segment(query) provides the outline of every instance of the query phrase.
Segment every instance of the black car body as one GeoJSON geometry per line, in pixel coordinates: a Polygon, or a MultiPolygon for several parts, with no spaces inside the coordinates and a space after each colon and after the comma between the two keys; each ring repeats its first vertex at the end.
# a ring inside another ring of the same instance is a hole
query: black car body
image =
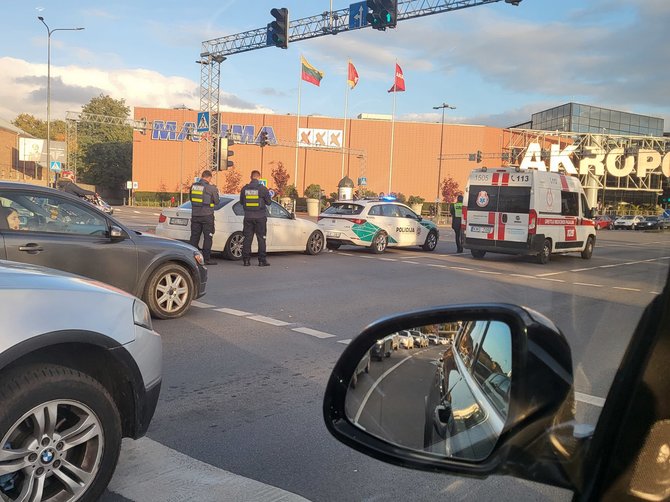
{"type": "Polygon", "coordinates": [[[645,216],[643,221],[639,222],[635,227],[635,230],[656,230],[664,228],[662,222],[658,216],[645,216]]]}
{"type": "Polygon", "coordinates": [[[70,194],[44,187],[19,183],[0,182],[0,204],[18,211],[21,224],[19,230],[10,230],[0,222],[0,259],[4,259],[48,267],[88,277],[114,286],[143,299],[149,306],[153,316],[161,318],[178,318],[187,311],[192,300],[205,294],[207,273],[201,253],[188,244],[131,230],[89,203],[70,194]]]}

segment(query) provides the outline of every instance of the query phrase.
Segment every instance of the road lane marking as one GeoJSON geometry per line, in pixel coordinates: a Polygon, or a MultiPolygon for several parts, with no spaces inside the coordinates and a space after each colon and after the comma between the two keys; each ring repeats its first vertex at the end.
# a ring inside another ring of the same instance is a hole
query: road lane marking
{"type": "Polygon", "coordinates": [[[615,289],[627,291],[639,292],[642,290],[635,288],[620,287],[614,286],[613,289],[615,289]]]}
{"type": "Polygon", "coordinates": [[[142,214],[142,212],[135,210],[133,210],[133,213],[138,214],[142,214]]]}
{"type": "Polygon", "coordinates": [[[608,265],[604,265],[597,267],[600,268],[610,268],[620,266],[620,264],[610,264],[608,265]]]}
{"type": "Polygon", "coordinates": [[[536,277],[541,280],[555,282],[559,282],[563,283],[566,281],[564,280],[559,279],[544,277],[536,277]]]}
{"type": "Polygon", "coordinates": [[[564,271],[559,271],[561,272],[556,272],[541,274],[540,274],[535,277],[543,278],[541,277],[546,277],[561,274],[566,272],[564,271]]]}
{"type": "Polygon", "coordinates": [[[260,315],[254,315],[246,318],[268,324],[276,326],[286,326],[292,323],[290,323],[283,321],[264,316],[260,315]]]}
{"type": "Polygon", "coordinates": [[[378,258],[382,261],[389,261],[394,262],[399,260],[392,258],[387,258],[381,257],[383,258],[378,258]]]}
{"type": "Polygon", "coordinates": [[[175,502],[195,500],[231,500],[247,502],[257,501],[288,502],[309,502],[298,495],[264,483],[229,472],[186,455],[145,437],[135,441],[128,439],[123,440],[120,458],[108,490],[130,500],[138,501],[155,500],[171,501],[175,502]]]}
{"type": "Polygon", "coordinates": [[[484,274],[497,275],[504,275],[500,272],[490,271],[483,270],[479,270],[477,271],[484,274]]]}
{"type": "Polygon", "coordinates": [[[403,261],[403,263],[416,264],[421,264],[418,262],[408,260],[404,260],[406,261],[403,261]]]}
{"type": "Polygon", "coordinates": [[[192,301],[191,305],[198,308],[212,308],[216,306],[214,305],[213,305],[197,301],[192,301]]]}
{"type": "Polygon", "coordinates": [[[354,254],[349,253],[339,252],[338,254],[345,256],[354,256],[354,254]]]}
{"type": "Polygon", "coordinates": [[[353,340],[351,339],[344,339],[342,340],[338,340],[337,343],[339,343],[347,345],[353,340]]]}
{"type": "Polygon", "coordinates": [[[323,339],[332,338],[336,336],[334,335],[317,330],[305,327],[300,327],[298,328],[292,328],[292,331],[298,332],[318,338],[323,339]]]}
{"type": "Polygon", "coordinates": [[[584,283],[579,282],[575,282],[572,284],[581,286],[598,287],[603,287],[603,286],[598,284],[584,283]]]}
{"type": "Polygon", "coordinates": [[[449,266],[449,268],[457,270],[468,271],[474,271],[474,269],[466,267],[454,266],[449,266]]]}
{"type": "Polygon", "coordinates": [[[249,316],[253,313],[233,309],[227,308],[217,308],[216,311],[236,316],[249,316]]]}
{"type": "Polygon", "coordinates": [[[364,397],[354,419],[354,424],[357,424],[359,419],[368,400],[372,393],[386,376],[396,369],[399,366],[414,356],[409,355],[404,359],[397,363],[382,374],[374,383],[368,391],[364,397]]]}
{"type": "Polygon", "coordinates": [[[579,392],[575,392],[575,400],[600,407],[603,407],[606,399],[579,392]]]}
{"type": "Polygon", "coordinates": [[[530,275],[522,274],[510,274],[510,276],[523,278],[528,279],[535,279],[535,277],[530,275]]]}
{"type": "Polygon", "coordinates": [[[445,265],[439,264],[428,264],[428,266],[440,268],[449,268],[445,265]]]}
{"type": "Polygon", "coordinates": [[[572,269],[571,268],[570,272],[580,272],[585,271],[594,270],[600,267],[586,267],[588,268],[572,269]]]}

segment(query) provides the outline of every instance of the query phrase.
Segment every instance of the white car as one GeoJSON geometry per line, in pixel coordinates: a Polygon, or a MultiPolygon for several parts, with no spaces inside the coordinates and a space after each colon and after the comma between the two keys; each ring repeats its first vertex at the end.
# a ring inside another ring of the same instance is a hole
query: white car
{"type": "MultiPolygon", "coordinates": [[[[324,234],[314,222],[297,218],[276,202],[266,209],[268,213],[266,243],[268,252],[304,251],[308,254],[315,255],[322,251],[325,243],[324,234]]],[[[222,252],[228,260],[238,260],[242,259],[243,225],[244,210],[239,201],[239,195],[220,195],[220,205],[215,209],[215,233],[213,237],[212,252],[222,252]]],[[[176,208],[167,208],[162,211],[156,229],[156,235],[180,240],[188,242],[190,238],[191,205],[189,201],[176,208]]],[[[252,252],[257,252],[257,243],[255,238],[252,245],[252,252]]]]}
{"type": "Polygon", "coordinates": [[[644,217],[640,216],[627,215],[617,218],[614,222],[614,229],[634,230],[640,222],[644,221],[644,217]]]}
{"type": "Polygon", "coordinates": [[[439,230],[432,221],[423,219],[404,204],[390,200],[376,199],[364,199],[348,201],[336,201],[318,216],[318,225],[326,236],[326,244],[329,249],[337,249],[342,245],[351,245],[367,247],[374,253],[383,253],[387,247],[398,247],[419,246],[426,251],[432,251],[436,248],[439,238],[439,230]]]}
{"type": "Polygon", "coordinates": [[[51,500],[57,501],[98,500],[113,474],[118,459],[122,437],[139,438],[145,434],[157,405],[162,379],[162,343],[160,335],[153,330],[149,308],[140,300],[107,284],[38,266],[0,260],[0,415],[0,501],[51,500]]]}
{"type": "Polygon", "coordinates": [[[401,346],[406,349],[413,349],[414,347],[414,338],[410,332],[406,330],[404,330],[399,333],[400,335],[400,346],[401,346]]]}

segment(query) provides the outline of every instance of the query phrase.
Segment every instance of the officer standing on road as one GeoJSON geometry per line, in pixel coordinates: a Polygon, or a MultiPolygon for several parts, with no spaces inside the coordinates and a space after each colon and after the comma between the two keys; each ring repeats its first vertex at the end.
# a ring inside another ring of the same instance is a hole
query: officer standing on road
{"type": "Polygon", "coordinates": [[[210,170],[205,170],[197,181],[190,187],[190,198],[192,207],[191,230],[190,244],[197,248],[199,243],[201,233],[204,234],[202,252],[206,265],[216,265],[217,263],[211,259],[212,238],[215,231],[214,216],[214,209],[219,203],[219,195],[217,187],[211,184],[212,174],[210,170]]]}
{"type": "Polygon", "coordinates": [[[259,182],[260,175],[260,171],[254,170],[251,174],[251,181],[242,188],[240,195],[240,201],[244,209],[243,232],[244,236],[242,254],[243,262],[244,266],[250,266],[250,261],[251,249],[254,233],[258,242],[258,254],[259,266],[269,266],[266,257],[266,244],[267,216],[266,209],[271,203],[271,197],[268,189],[259,182]]]}
{"type": "Polygon", "coordinates": [[[452,229],[454,230],[457,249],[457,253],[463,253],[462,233],[461,228],[462,218],[463,196],[459,194],[456,202],[450,206],[450,212],[452,219],[452,229]]]}

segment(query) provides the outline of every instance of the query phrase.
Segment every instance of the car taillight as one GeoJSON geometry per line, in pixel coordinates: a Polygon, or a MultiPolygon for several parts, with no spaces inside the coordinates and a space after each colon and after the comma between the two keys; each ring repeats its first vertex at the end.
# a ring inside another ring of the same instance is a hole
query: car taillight
{"type": "Polygon", "coordinates": [[[461,229],[466,229],[467,225],[467,208],[466,206],[462,206],[462,214],[461,229]]]}
{"type": "Polygon", "coordinates": [[[528,232],[529,234],[533,235],[536,233],[537,227],[537,215],[536,211],[531,209],[529,213],[528,232]]]}
{"type": "Polygon", "coordinates": [[[365,219],[355,218],[347,218],[348,221],[350,221],[355,224],[360,225],[361,225],[367,222],[366,221],[365,219]]]}
{"type": "Polygon", "coordinates": [[[159,223],[164,223],[167,219],[167,218],[162,212],[159,217],[159,223]]]}

